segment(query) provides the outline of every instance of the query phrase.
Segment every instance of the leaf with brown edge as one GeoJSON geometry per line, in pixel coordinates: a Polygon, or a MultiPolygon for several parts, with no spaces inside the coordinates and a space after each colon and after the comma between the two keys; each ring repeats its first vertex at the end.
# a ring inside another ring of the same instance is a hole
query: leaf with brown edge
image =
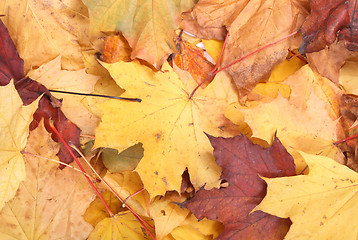
{"type": "MultiPolygon", "coordinates": [[[[48,89],[43,85],[29,78],[24,76],[24,66],[23,61],[19,56],[14,44],[3,22],[0,19],[0,85],[7,85],[12,78],[14,81],[15,87],[25,106],[30,104],[43,94],[43,96],[39,102],[39,106],[34,115],[34,119],[30,125],[30,130],[34,130],[38,125],[41,119],[44,118],[46,129],[51,133],[53,133],[48,125],[50,120],[53,120],[55,126],[63,137],[66,142],[70,142],[80,149],[79,136],[81,130],[76,125],[69,121],[60,109],[61,103],[59,100],[52,96],[48,89]]],[[[61,161],[67,163],[74,161],[62,143],[60,143],[60,149],[58,155],[61,161]]],[[[52,136],[55,141],[59,142],[56,136],[52,136]]],[[[64,169],[64,164],[59,167],[64,169]]]]}
{"type": "Polygon", "coordinates": [[[221,179],[226,180],[230,186],[226,188],[208,190],[199,190],[195,197],[183,204],[199,219],[206,218],[223,222],[225,227],[224,231],[219,235],[218,239],[282,239],[287,232],[291,223],[289,219],[283,219],[258,211],[251,213],[252,210],[259,204],[266,194],[266,184],[259,176],[273,177],[288,176],[295,176],[295,166],[291,155],[286,150],[277,138],[269,148],[265,149],[258,145],[254,144],[245,136],[238,136],[231,138],[213,137],[208,135],[210,141],[214,149],[214,155],[218,164],[222,167],[222,172],[221,179]]]}
{"type": "Polygon", "coordinates": [[[324,49],[326,45],[331,45],[337,38],[340,40],[345,40],[346,48],[351,51],[358,51],[358,16],[356,12],[358,8],[357,0],[310,0],[311,8],[311,15],[308,17],[300,30],[303,36],[303,42],[298,50],[302,54],[314,52],[324,49]]]}
{"type": "Polygon", "coordinates": [[[287,49],[292,48],[296,48],[299,44],[285,40],[278,43],[277,41],[297,31],[303,22],[306,14],[303,3],[298,3],[293,0],[289,1],[285,0],[253,1],[226,1],[202,0],[194,7],[192,12],[184,14],[184,20],[181,25],[185,31],[188,31],[200,37],[209,38],[213,38],[221,40],[225,39],[225,31],[221,28],[225,27],[228,33],[227,43],[223,55],[222,67],[226,66],[243,57],[269,44],[276,42],[271,46],[257,52],[226,69],[227,72],[232,76],[237,87],[240,91],[242,95],[246,95],[258,82],[265,80],[276,65],[283,61],[287,55],[287,49]]]}

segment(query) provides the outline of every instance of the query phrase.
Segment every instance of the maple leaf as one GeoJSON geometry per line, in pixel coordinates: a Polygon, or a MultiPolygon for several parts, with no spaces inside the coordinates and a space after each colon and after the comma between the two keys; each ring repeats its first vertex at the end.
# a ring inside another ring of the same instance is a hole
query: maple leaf
{"type": "Polygon", "coordinates": [[[228,77],[223,73],[218,75],[207,88],[198,90],[192,98],[188,98],[194,88],[194,80],[181,81],[168,65],[164,63],[162,72],[155,72],[135,61],[130,63],[120,62],[113,64],[103,64],[109,71],[117,83],[126,90],[126,96],[136,96],[142,99],[141,103],[110,101],[101,105],[103,113],[102,120],[96,131],[95,147],[110,147],[121,151],[134,144],[142,142],[144,150],[144,157],[139,163],[136,169],[151,197],[158,195],[164,195],[167,190],[176,190],[180,193],[181,175],[187,167],[194,187],[198,189],[205,184],[208,189],[218,185],[220,171],[211,154],[212,149],[203,132],[204,131],[216,136],[221,135],[232,136],[238,133],[235,126],[222,114],[228,104],[237,100],[237,95],[228,77]]]}
{"type": "Polygon", "coordinates": [[[318,51],[325,48],[325,46],[333,43],[337,38],[345,41],[346,48],[351,51],[358,51],[357,41],[358,33],[357,16],[356,12],[358,8],[356,0],[340,0],[336,1],[328,0],[310,0],[311,8],[311,14],[307,18],[300,31],[303,36],[303,41],[298,51],[302,54],[318,51]]]}
{"type": "Polygon", "coordinates": [[[135,2],[123,0],[103,0],[99,1],[89,0],[83,0],[88,8],[90,13],[92,32],[103,31],[121,31],[133,50],[131,55],[132,59],[137,57],[145,60],[152,64],[159,69],[169,55],[175,49],[175,45],[173,41],[174,34],[174,30],[177,26],[181,12],[190,9],[193,5],[193,0],[186,0],[164,1],[162,0],[135,2]]]}
{"type": "Polygon", "coordinates": [[[336,86],[327,79],[318,76],[306,65],[284,81],[283,83],[291,87],[291,93],[289,101],[280,95],[272,101],[267,103],[258,103],[254,106],[245,108],[238,103],[233,104],[229,106],[225,114],[230,119],[236,124],[240,124],[244,121],[250,126],[253,132],[253,137],[261,138],[270,143],[275,133],[280,140],[294,158],[297,170],[301,171],[306,165],[296,150],[300,150],[314,154],[330,156],[338,161],[343,162],[343,156],[337,147],[332,144],[337,141],[342,134],[340,126],[337,120],[339,116],[339,99],[340,93],[336,86]],[[237,116],[242,112],[243,119],[237,116]]]}
{"type": "Polygon", "coordinates": [[[12,1],[3,1],[0,5],[0,12],[6,15],[1,19],[7,26],[11,35],[14,40],[21,57],[25,60],[25,72],[29,71],[32,66],[39,66],[53,59],[61,54],[62,56],[62,67],[70,70],[83,68],[83,63],[81,59],[81,46],[89,46],[89,25],[87,9],[80,0],[73,0],[70,5],[60,1],[53,0],[49,1],[29,1],[16,0],[12,1]]]}
{"type": "MultiPolygon", "coordinates": [[[[114,217],[104,219],[97,224],[95,228],[88,237],[88,240],[107,239],[116,239],[120,240],[125,239],[139,239],[137,240],[146,239],[150,239],[150,236],[143,230],[142,226],[136,218],[128,211],[116,214],[114,217]]],[[[150,219],[144,219],[148,222],[150,219]]]]}
{"type": "MultiPolygon", "coordinates": [[[[84,221],[82,215],[88,205],[94,197],[93,191],[86,181],[82,174],[77,172],[70,168],[62,170],[58,169],[58,163],[53,162],[43,158],[57,159],[55,155],[58,150],[58,145],[53,141],[42,124],[35,130],[31,132],[24,152],[24,156],[26,164],[26,181],[22,182],[14,198],[6,204],[0,213],[0,239],[16,239],[20,240],[25,239],[85,239],[92,230],[92,226],[84,221]]],[[[9,142],[9,138],[2,142],[9,142]]],[[[28,125],[24,128],[28,131],[28,125]]],[[[19,166],[16,171],[21,169],[19,166]]]]}
{"type": "MultiPolygon", "coordinates": [[[[297,5],[285,0],[255,1],[233,1],[229,3],[206,0],[198,3],[190,14],[184,15],[184,21],[181,25],[184,30],[191,32],[200,37],[207,29],[210,33],[211,29],[226,26],[228,33],[227,45],[224,51],[222,65],[225,66],[242,57],[270,43],[272,43],[292,33],[299,28],[303,20],[302,15],[306,14],[297,5]],[[202,28],[190,27],[195,20],[202,28]],[[251,32],[253,28],[256,32],[251,32]]],[[[258,82],[262,80],[272,71],[273,67],[284,60],[287,54],[287,49],[294,46],[287,41],[283,41],[260,51],[234,65],[227,69],[229,73],[233,78],[237,87],[245,94],[255,86],[258,82]]],[[[225,34],[218,39],[223,41],[225,34]]],[[[209,38],[213,36],[205,36],[209,38]]]]}
{"type": "MultiPolygon", "coordinates": [[[[94,86],[99,78],[98,76],[87,74],[84,69],[74,71],[62,70],[61,67],[61,58],[59,55],[57,58],[28,73],[28,77],[43,85],[47,88],[53,90],[58,90],[83,93],[92,93],[94,90],[94,86]]],[[[79,127],[84,134],[94,134],[94,130],[98,123],[99,119],[88,111],[82,103],[85,97],[66,94],[52,93],[53,96],[62,99],[61,104],[61,109],[68,119],[79,127]]]]}
{"type": "Polygon", "coordinates": [[[263,178],[268,185],[267,195],[261,203],[254,209],[263,211],[281,217],[289,217],[292,222],[292,226],[284,239],[356,239],[358,233],[357,222],[357,216],[354,212],[357,207],[357,185],[358,177],[357,173],[327,157],[308,154],[301,152],[309,167],[309,174],[291,177],[269,178],[263,178]],[[350,224],[346,223],[348,218],[350,224]]]}
{"type": "Polygon", "coordinates": [[[191,199],[185,202],[185,206],[199,219],[205,217],[223,222],[225,227],[224,231],[219,237],[219,239],[263,239],[266,237],[272,239],[281,239],[286,233],[290,225],[289,219],[280,219],[261,212],[249,213],[262,199],[266,193],[266,183],[258,176],[290,176],[295,175],[295,168],[292,157],[288,153],[282,145],[279,140],[275,140],[270,148],[264,149],[258,145],[253,144],[246,136],[237,136],[233,138],[217,138],[208,136],[214,148],[214,155],[218,164],[222,167],[223,170],[221,178],[227,181],[229,185],[227,188],[207,190],[199,190],[197,194],[191,199]]]}
{"type": "Polygon", "coordinates": [[[26,144],[26,139],[29,133],[29,127],[32,117],[38,106],[38,100],[27,106],[23,106],[20,98],[16,90],[12,81],[6,86],[0,87],[0,112],[1,116],[0,121],[0,160],[0,180],[1,184],[0,189],[0,209],[2,209],[5,203],[14,197],[21,181],[25,180],[26,173],[25,172],[25,166],[23,158],[20,152],[23,150],[26,144]]]}
{"type": "MultiPolygon", "coordinates": [[[[80,149],[79,137],[80,131],[78,127],[68,120],[60,109],[61,103],[55,98],[51,94],[47,88],[41,84],[29,78],[24,76],[24,62],[19,56],[6,28],[0,18],[0,27],[1,39],[5,39],[0,42],[0,51],[2,62],[0,70],[0,85],[7,85],[12,77],[16,77],[14,80],[15,87],[22,100],[24,105],[28,105],[35,101],[39,96],[44,95],[40,100],[38,108],[34,114],[34,119],[30,125],[30,130],[35,129],[43,117],[48,125],[49,119],[54,120],[54,124],[67,142],[71,142],[80,149]]],[[[60,160],[66,163],[74,161],[66,149],[65,151],[63,144],[61,142],[61,147],[59,151],[60,160]]],[[[47,129],[51,128],[47,125],[47,129]]],[[[60,168],[64,167],[62,164],[60,168]]]]}

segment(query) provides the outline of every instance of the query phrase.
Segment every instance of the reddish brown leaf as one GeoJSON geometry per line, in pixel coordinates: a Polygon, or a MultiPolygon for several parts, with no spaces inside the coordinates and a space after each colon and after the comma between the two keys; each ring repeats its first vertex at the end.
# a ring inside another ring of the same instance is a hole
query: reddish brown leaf
{"type": "MultiPolygon", "coordinates": [[[[55,135],[48,125],[50,120],[54,121],[55,126],[63,137],[66,142],[70,142],[80,149],[79,137],[80,133],[80,129],[74,124],[66,118],[60,108],[61,104],[59,100],[52,96],[48,89],[41,84],[29,78],[24,76],[24,62],[19,56],[15,46],[3,22],[0,19],[0,86],[7,85],[11,79],[14,79],[15,86],[22,100],[24,105],[30,104],[41,95],[44,94],[39,103],[39,107],[34,114],[34,119],[30,125],[30,130],[35,129],[43,117],[45,121],[45,128],[49,131],[56,142],[59,142],[55,135]]],[[[73,159],[65,148],[61,142],[60,145],[60,149],[58,155],[62,162],[69,163],[73,161],[73,159]]],[[[64,167],[62,164],[60,168],[64,167]]]]}
{"type": "Polygon", "coordinates": [[[299,50],[301,54],[315,52],[324,49],[326,45],[332,44],[337,38],[340,40],[345,40],[346,48],[351,51],[358,51],[358,16],[357,12],[358,8],[357,0],[311,0],[311,15],[308,17],[300,30],[303,36],[303,42],[300,47],[299,50]]]}
{"type": "Polygon", "coordinates": [[[0,86],[7,85],[11,79],[19,79],[23,78],[24,74],[24,62],[19,56],[15,46],[9,34],[7,29],[0,19],[0,86]]]}
{"type": "Polygon", "coordinates": [[[286,150],[276,137],[271,147],[265,149],[258,145],[253,144],[246,136],[237,136],[233,138],[217,138],[208,136],[214,148],[214,155],[218,164],[222,167],[223,170],[221,178],[230,184],[227,188],[207,190],[199,190],[195,197],[187,201],[185,205],[189,210],[193,212],[198,219],[206,218],[223,222],[225,227],[224,231],[219,237],[219,239],[282,239],[287,232],[291,223],[289,219],[283,219],[258,211],[249,214],[261,201],[266,194],[266,184],[259,176],[276,177],[291,176],[295,175],[295,165],[292,157],[286,150]]]}
{"type": "Polygon", "coordinates": [[[209,78],[205,83],[204,87],[208,85],[212,80],[214,78],[209,76],[210,71],[214,69],[214,65],[207,60],[204,56],[204,51],[198,47],[184,40],[180,37],[174,41],[176,45],[177,53],[174,58],[175,64],[181,69],[189,72],[195,81],[199,84],[204,80],[209,78]]]}

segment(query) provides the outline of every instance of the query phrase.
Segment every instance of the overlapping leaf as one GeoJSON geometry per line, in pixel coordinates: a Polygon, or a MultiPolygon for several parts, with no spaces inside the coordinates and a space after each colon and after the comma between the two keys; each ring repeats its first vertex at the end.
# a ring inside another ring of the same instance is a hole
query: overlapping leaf
{"type": "Polygon", "coordinates": [[[81,46],[89,46],[89,23],[87,15],[87,10],[80,0],[74,0],[70,3],[59,1],[37,1],[31,0],[27,1],[17,0],[12,1],[2,1],[0,4],[0,13],[5,15],[2,19],[7,26],[21,57],[25,60],[25,72],[28,72],[32,66],[39,66],[61,54],[62,56],[62,66],[67,69],[79,69],[83,67],[83,63],[81,59],[81,46]]]}
{"type": "MultiPolygon", "coordinates": [[[[87,206],[94,197],[94,192],[90,187],[82,174],[70,168],[62,170],[58,169],[58,163],[47,160],[50,158],[58,160],[56,156],[58,149],[57,145],[46,131],[42,123],[36,130],[32,131],[25,149],[26,172],[27,177],[25,181],[21,183],[14,199],[5,204],[5,206],[0,213],[0,239],[15,239],[19,240],[38,239],[82,239],[86,238],[92,229],[91,225],[85,222],[82,216],[87,206]]],[[[21,165],[12,170],[15,173],[25,168],[21,165]]],[[[21,122],[13,121],[17,126],[21,127],[21,122]]],[[[18,176],[10,176],[15,180],[18,176]]],[[[7,140],[8,144],[11,144],[9,140],[10,136],[7,140]]],[[[25,128],[28,132],[28,123],[25,128]]],[[[23,144],[20,140],[17,144],[23,144]]],[[[27,138],[24,135],[23,141],[27,138]]],[[[5,176],[2,172],[2,177],[5,176]]]]}
{"type": "Polygon", "coordinates": [[[233,138],[216,138],[208,136],[214,148],[214,153],[217,163],[223,168],[222,179],[227,181],[229,186],[223,189],[201,190],[195,196],[184,204],[200,219],[204,217],[223,222],[225,229],[218,239],[280,239],[286,234],[291,222],[287,219],[282,219],[271,216],[261,212],[249,213],[262,199],[265,195],[266,191],[266,185],[260,176],[269,176],[273,177],[282,176],[290,176],[295,175],[295,168],[292,157],[288,153],[279,141],[276,139],[270,148],[264,150],[261,146],[253,144],[246,136],[237,136],[233,138]]]}
{"type": "Polygon", "coordinates": [[[105,31],[121,31],[133,50],[132,54],[132,58],[140,58],[145,60],[152,64],[159,69],[166,59],[175,49],[173,38],[176,27],[180,18],[180,13],[191,8],[194,2],[193,0],[184,0],[166,1],[162,0],[148,1],[143,0],[139,1],[117,0],[83,0],[90,12],[92,32],[105,31]]]}
{"type": "Polygon", "coordinates": [[[246,121],[253,131],[253,136],[271,142],[275,133],[279,138],[290,153],[294,156],[297,169],[301,171],[306,165],[296,150],[300,150],[314,154],[329,156],[341,162],[343,157],[338,148],[332,145],[342,134],[340,126],[337,120],[339,116],[339,90],[328,80],[318,76],[306,65],[299,70],[285,81],[283,83],[291,87],[291,95],[289,101],[280,95],[274,100],[268,103],[259,103],[255,106],[246,108],[237,103],[230,106],[226,112],[226,116],[231,119],[237,124],[243,123],[238,116],[242,112],[245,123],[246,121]]]}
{"type": "Polygon", "coordinates": [[[149,191],[151,198],[157,195],[164,195],[166,190],[176,190],[180,193],[181,176],[185,169],[188,168],[192,183],[197,189],[205,184],[208,189],[219,185],[220,170],[212,157],[212,149],[205,135],[204,131],[216,136],[224,135],[231,136],[238,133],[235,126],[223,116],[223,112],[228,104],[238,99],[229,78],[224,74],[219,74],[205,90],[199,89],[191,99],[189,97],[195,85],[193,79],[185,79],[181,81],[169,66],[165,64],[162,71],[155,73],[150,69],[135,62],[127,63],[119,62],[111,65],[104,64],[118,84],[126,90],[126,96],[135,96],[141,98],[142,102],[109,101],[101,106],[103,112],[102,121],[96,132],[96,138],[95,147],[108,147],[115,148],[120,151],[139,142],[143,142],[144,156],[136,169],[142,180],[145,188],[149,191]]]}
{"type": "Polygon", "coordinates": [[[313,155],[301,153],[309,167],[309,174],[299,176],[279,178],[264,178],[268,185],[267,195],[256,209],[281,217],[289,217],[292,222],[292,226],[284,239],[356,239],[358,232],[358,218],[356,212],[357,207],[358,187],[357,188],[358,175],[357,173],[327,157],[313,155]]]}
{"type": "Polygon", "coordinates": [[[24,161],[21,152],[25,147],[27,137],[29,133],[29,126],[32,120],[32,116],[38,106],[38,100],[27,106],[23,106],[21,99],[16,90],[12,81],[6,86],[0,87],[0,147],[0,209],[2,209],[5,203],[14,197],[21,181],[25,180],[26,173],[24,161]]]}

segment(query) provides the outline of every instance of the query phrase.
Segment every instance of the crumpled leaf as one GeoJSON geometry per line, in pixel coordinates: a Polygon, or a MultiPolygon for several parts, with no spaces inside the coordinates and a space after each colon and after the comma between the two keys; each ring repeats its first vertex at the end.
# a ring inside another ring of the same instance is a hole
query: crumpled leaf
{"type": "Polygon", "coordinates": [[[290,176],[295,175],[295,168],[292,156],[290,156],[277,138],[270,147],[265,149],[258,145],[253,144],[246,136],[237,136],[233,138],[217,138],[208,136],[214,148],[214,155],[218,164],[222,167],[223,170],[221,178],[227,181],[229,185],[227,188],[213,189],[209,191],[201,190],[191,199],[184,203],[196,216],[199,219],[206,217],[209,219],[220,221],[224,223],[224,232],[220,234],[218,239],[282,239],[288,230],[291,222],[287,219],[282,219],[260,212],[250,213],[253,208],[262,200],[266,193],[266,185],[260,176],[290,176]]]}
{"type": "Polygon", "coordinates": [[[35,101],[31,104],[27,106],[23,106],[21,99],[16,90],[12,81],[6,86],[1,86],[0,89],[0,138],[0,204],[0,211],[4,206],[4,204],[14,197],[21,181],[25,180],[26,173],[25,170],[25,164],[21,152],[25,147],[29,130],[29,126],[32,120],[32,115],[37,109],[39,100],[35,101]]]}
{"type": "MultiPolygon", "coordinates": [[[[133,215],[133,214],[128,211],[116,214],[113,218],[106,218],[97,224],[95,228],[88,237],[88,240],[99,240],[116,239],[120,240],[125,239],[136,239],[140,240],[145,239],[149,240],[152,239],[148,233],[144,230],[142,226],[139,222],[133,215]]],[[[145,218],[149,224],[149,219],[145,218]]]]}
{"type": "MultiPolygon", "coordinates": [[[[58,90],[83,93],[92,93],[94,90],[94,86],[99,78],[98,76],[87,74],[84,69],[74,71],[62,70],[61,67],[61,58],[60,56],[36,69],[28,73],[28,77],[42,84],[47,88],[53,90],[58,90]]],[[[79,127],[84,135],[85,134],[94,135],[94,131],[99,121],[99,119],[88,111],[82,103],[82,102],[86,97],[67,94],[52,93],[53,96],[62,99],[61,105],[61,109],[68,119],[79,127]]]]}
{"type": "Polygon", "coordinates": [[[70,70],[83,68],[83,63],[81,59],[81,47],[85,46],[89,46],[89,25],[87,9],[80,0],[74,0],[70,4],[65,1],[49,0],[51,1],[32,1],[13,0],[11,1],[2,1],[0,4],[0,13],[5,15],[1,19],[7,26],[21,56],[25,61],[25,72],[27,72],[34,66],[39,66],[53,59],[61,54],[62,56],[62,67],[70,70]]]}
{"type": "Polygon", "coordinates": [[[177,52],[174,56],[174,62],[176,66],[185,71],[189,72],[195,81],[199,84],[203,81],[207,81],[202,86],[207,86],[212,80],[215,76],[209,76],[209,73],[214,69],[214,65],[207,60],[204,56],[204,51],[200,48],[181,38],[181,34],[175,41],[177,52]]]}
{"type": "Polygon", "coordinates": [[[204,185],[208,189],[219,185],[220,169],[216,164],[211,153],[212,149],[203,131],[216,136],[224,135],[232,136],[238,133],[234,125],[224,117],[223,112],[228,104],[237,100],[237,95],[230,81],[231,79],[223,73],[219,73],[213,81],[207,88],[198,90],[190,100],[189,96],[195,87],[193,79],[183,79],[182,82],[167,64],[163,65],[162,72],[155,72],[135,61],[129,63],[119,62],[111,65],[103,64],[109,71],[118,84],[126,90],[125,96],[133,96],[141,98],[142,102],[109,101],[101,106],[103,112],[102,121],[96,131],[95,147],[108,147],[123,150],[130,146],[139,142],[143,144],[144,156],[136,169],[142,180],[145,188],[150,193],[151,199],[157,195],[164,195],[166,191],[173,190],[180,192],[182,174],[187,167],[191,177],[191,181],[196,189],[204,185]]]}
{"type": "Polygon", "coordinates": [[[301,153],[309,167],[309,174],[291,177],[269,178],[263,178],[268,185],[267,195],[261,203],[254,209],[263,211],[281,217],[289,217],[292,222],[292,226],[284,239],[356,239],[358,232],[358,218],[356,213],[357,205],[358,190],[357,185],[358,177],[357,173],[345,166],[339,164],[332,159],[323,156],[319,156],[302,153],[301,153]],[[349,224],[346,223],[349,218],[349,224]]]}
{"type": "Polygon", "coordinates": [[[246,108],[238,103],[233,104],[229,106],[225,114],[230,119],[239,125],[244,121],[250,126],[253,132],[253,137],[261,138],[270,143],[275,135],[279,138],[290,154],[294,157],[297,170],[299,172],[307,166],[296,150],[301,150],[313,154],[328,156],[335,159],[339,162],[343,162],[343,156],[337,147],[332,145],[343,135],[338,121],[339,115],[339,99],[340,93],[338,88],[331,82],[327,79],[320,77],[316,74],[306,65],[284,81],[283,84],[289,85],[292,89],[289,101],[280,95],[275,99],[268,103],[257,103],[255,106],[246,108]],[[242,116],[241,120],[238,116],[242,116]]]}
{"type": "Polygon", "coordinates": [[[357,51],[358,49],[357,41],[358,33],[358,17],[356,13],[358,9],[358,6],[356,0],[310,0],[311,8],[311,13],[307,18],[300,31],[303,36],[303,41],[298,51],[302,54],[318,51],[324,49],[326,45],[332,44],[336,39],[345,41],[346,48],[351,51],[357,51]]]}
{"type": "Polygon", "coordinates": [[[312,69],[320,74],[320,75],[329,79],[333,82],[338,85],[339,83],[339,73],[341,69],[347,58],[349,58],[352,54],[352,52],[346,49],[343,42],[341,41],[335,44],[334,43],[322,50],[317,52],[308,53],[306,54],[309,64],[312,69]]]}
{"type": "Polygon", "coordinates": [[[143,59],[152,64],[159,69],[169,55],[176,48],[173,41],[174,31],[177,27],[180,15],[180,13],[193,7],[193,0],[185,0],[165,1],[161,0],[149,1],[103,0],[83,0],[89,10],[91,21],[91,28],[92,32],[105,31],[121,31],[128,42],[133,51],[131,55],[132,59],[137,58],[143,59]]]}
{"type": "MultiPolygon", "coordinates": [[[[303,21],[303,17],[306,13],[299,7],[301,3],[294,4],[290,1],[284,0],[278,0],[262,1],[258,0],[244,1],[219,2],[211,0],[201,1],[194,7],[192,12],[184,15],[184,22],[180,23],[183,29],[200,37],[216,38],[222,41],[225,37],[225,33],[219,37],[215,35],[217,31],[225,26],[229,34],[226,47],[224,51],[222,66],[225,66],[242,57],[270,43],[272,43],[298,30],[303,21]],[[197,28],[192,26],[195,21],[201,27],[197,28]],[[214,35],[209,34],[215,28],[214,35]],[[251,29],[255,29],[254,33],[251,29]]],[[[234,80],[236,85],[241,91],[241,93],[246,94],[260,81],[269,75],[274,66],[283,61],[287,54],[287,49],[296,47],[287,40],[260,51],[228,68],[227,70],[234,80]]]]}
{"type": "MultiPolygon", "coordinates": [[[[58,150],[58,145],[53,141],[42,124],[35,130],[31,132],[25,150],[24,156],[26,164],[26,181],[22,182],[16,194],[15,198],[8,202],[0,213],[0,239],[15,239],[19,240],[38,239],[85,239],[92,230],[92,226],[84,221],[82,215],[90,202],[94,199],[95,194],[82,174],[68,167],[63,170],[58,169],[58,163],[53,162],[42,158],[48,158],[57,159],[55,155],[58,150]]],[[[25,130],[28,131],[28,125],[25,130]]]]}

